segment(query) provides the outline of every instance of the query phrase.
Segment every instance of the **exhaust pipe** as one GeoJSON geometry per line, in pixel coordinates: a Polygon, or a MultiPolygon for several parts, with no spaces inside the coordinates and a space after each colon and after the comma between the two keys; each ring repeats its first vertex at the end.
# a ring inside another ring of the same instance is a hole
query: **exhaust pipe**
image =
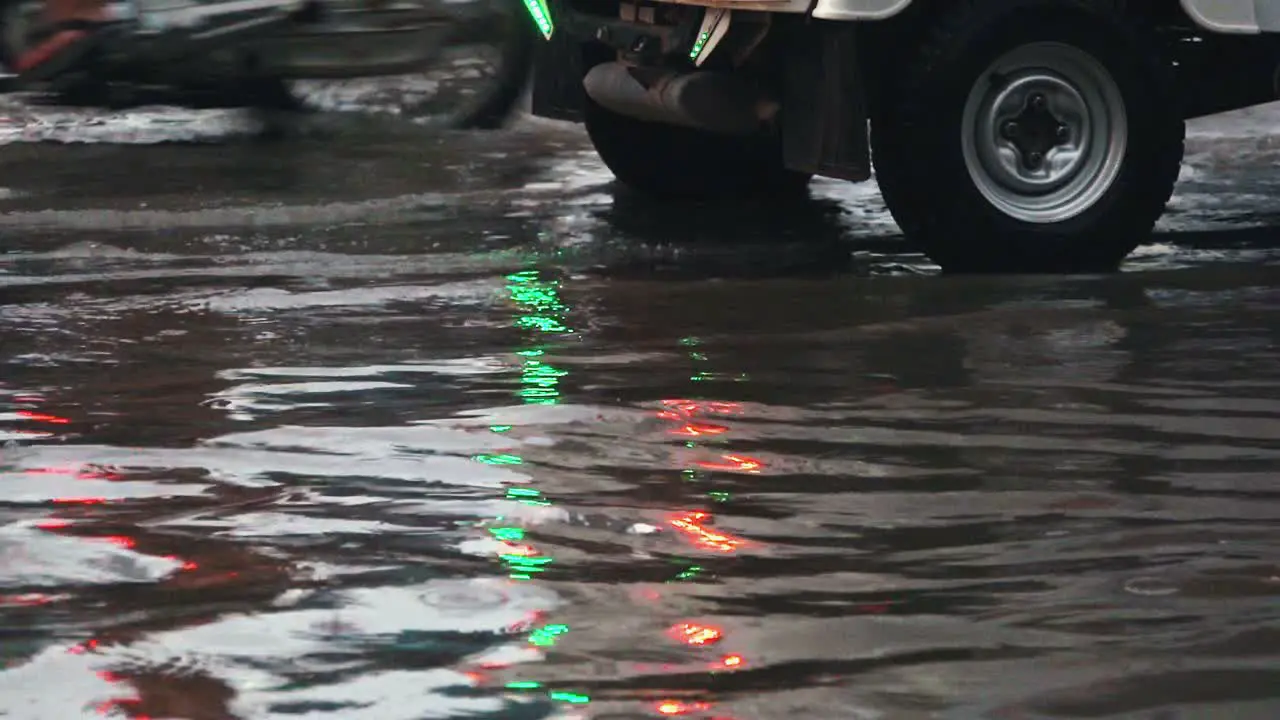
{"type": "Polygon", "coordinates": [[[770,103],[746,83],[734,76],[707,71],[681,72],[636,68],[614,61],[597,65],[590,69],[583,81],[584,90],[591,99],[606,109],[637,120],[676,125],[722,134],[746,136],[758,133],[776,111],[776,105],[770,103]]]}

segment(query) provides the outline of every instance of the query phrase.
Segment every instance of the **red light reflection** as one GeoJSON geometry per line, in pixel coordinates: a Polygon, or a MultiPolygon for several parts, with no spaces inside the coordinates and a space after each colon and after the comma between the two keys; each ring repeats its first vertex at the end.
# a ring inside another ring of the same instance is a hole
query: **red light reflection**
{"type": "Polygon", "coordinates": [[[721,658],[720,665],[725,668],[737,668],[742,666],[744,662],[742,656],[735,654],[729,654],[721,658]]]}
{"type": "MultiPolygon", "coordinates": [[[[90,535],[78,535],[81,539],[94,541],[107,542],[124,549],[133,550],[137,548],[137,540],[131,536],[119,535],[96,536],[90,535]]],[[[75,524],[71,521],[59,518],[48,518],[35,523],[35,527],[48,532],[56,532],[68,529],[75,524]]],[[[180,563],[179,572],[190,572],[200,569],[200,565],[196,562],[171,554],[159,556],[174,562],[180,563]]],[[[237,573],[230,573],[226,576],[233,576],[237,573]]],[[[57,500],[54,502],[67,502],[64,500],[57,500]]]]}
{"type": "Polygon", "coordinates": [[[708,513],[701,511],[692,511],[669,521],[670,525],[690,539],[697,545],[703,548],[725,553],[734,552],[747,543],[743,540],[730,535],[714,531],[703,526],[711,517],[708,513]]]}
{"type": "Polygon", "coordinates": [[[53,597],[43,593],[29,593],[18,595],[0,595],[0,607],[33,607],[47,604],[53,602],[53,597]]]}
{"type": "Polygon", "coordinates": [[[151,716],[145,715],[140,715],[130,711],[129,708],[135,707],[141,705],[141,699],[136,698],[115,698],[109,699],[98,704],[95,708],[96,712],[102,715],[107,716],[113,715],[117,709],[124,710],[132,720],[151,720],[151,716]]]}
{"type": "Polygon", "coordinates": [[[83,466],[46,466],[48,467],[28,468],[23,470],[23,474],[48,474],[73,476],[77,479],[84,480],[102,480],[117,481],[123,479],[120,474],[109,472],[100,468],[95,468],[90,465],[88,470],[83,466]]]}
{"type": "Polygon", "coordinates": [[[181,567],[178,569],[183,572],[190,572],[199,569],[199,564],[193,561],[184,561],[179,557],[175,555],[166,555],[165,558],[175,562],[182,562],[181,567]]]}
{"type": "MultiPolygon", "coordinates": [[[[542,610],[531,610],[526,612],[524,617],[509,624],[504,628],[505,632],[512,635],[524,633],[531,630],[545,619],[547,612],[542,610]]],[[[481,668],[498,668],[505,667],[507,663],[481,663],[481,668]]]]}
{"type": "Polygon", "coordinates": [[[737,471],[751,473],[758,473],[759,469],[764,466],[763,462],[757,459],[741,455],[723,455],[724,462],[715,462],[699,461],[695,463],[700,467],[710,470],[737,471]]]}
{"type": "MultiPolygon", "coordinates": [[[[23,474],[36,475],[53,475],[72,476],[79,480],[99,480],[116,481],[121,479],[121,475],[94,468],[86,470],[78,466],[50,466],[48,467],[30,468],[22,470],[23,474]]],[[[102,505],[108,502],[107,498],[99,496],[68,496],[52,498],[51,503],[58,505],[102,505]]],[[[41,524],[42,529],[55,529],[41,524]]]]}
{"type": "Polygon", "coordinates": [[[19,410],[16,414],[25,419],[41,422],[45,422],[53,424],[71,424],[69,419],[47,414],[24,410],[19,410]]]}
{"type": "Polygon", "coordinates": [[[710,703],[698,701],[694,702],[686,702],[670,699],[661,701],[658,703],[656,708],[659,713],[666,716],[672,716],[685,715],[694,712],[700,712],[710,709],[711,705],[710,703]]]}
{"type": "MultiPolygon", "coordinates": [[[[133,713],[129,713],[129,708],[134,707],[140,704],[140,697],[127,697],[110,698],[99,703],[95,709],[101,715],[112,715],[118,709],[123,710],[131,716],[136,717],[133,713]]],[[[124,679],[109,671],[97,671],[97,676],[108,683],[117,684],[125,684],[124,679]]]]}
{"type": "Polygon", "coordinates": [[[669,629],[668,634],[677,640],[691,646],[700,646],[709,645],[717,642],[723,638],[723,630],[713,626],[707,626],[690,623],[680,623],[669,629]]]}
{"type": "Polygon", "coordinates": [[[67,650],[71,654],[82,654],[93,651],[97,648],[99,641],[95,639],[89,639],[83,643],[72,646],[67,650]]]}
{"type": "Polygon", "coordinates": [[[675,430],[670,430],[671,434],[690,437],[713,436],[719,435],[727,432],[729,428],[719,425],[694,423],[690,422],[675,430]]]}
{"type": "Polygon", "coordinates": [[[532,557],[540,554],[537,549],[529,545],[516,543],[509,541],[502,541],[504,554],[526,557],[532,557]]]}
{"type": "Polygon", "coordinates": [[[734,414],[741,411],[741,403],[702,400],[682,399],[667,399],[662,401],[663,406],[681,413],[687,416],[697,413],[718,414],[734,414]]]}
{"type": "Polygon", "coordinates": [[[23,474],[45,474],[68,475],[76,475],[79,471],[78,467],[58,466],[49,467],[31,468],[23,470],[23,474]]]}
{"type": "MultiPolygon", "coordinates": [[[[97,704],[95,710],[100,714],[106,716],[114,715],[121,711],[134,720],[150,720],[151,716],[139,714],[138,710],[142,704],[142,698],[135,693],[135,695],[110,698],[97,704]]],[[[127,679],[110,671],[97,671],[97,676],[109,683],[130,687],[127,679]]]]}

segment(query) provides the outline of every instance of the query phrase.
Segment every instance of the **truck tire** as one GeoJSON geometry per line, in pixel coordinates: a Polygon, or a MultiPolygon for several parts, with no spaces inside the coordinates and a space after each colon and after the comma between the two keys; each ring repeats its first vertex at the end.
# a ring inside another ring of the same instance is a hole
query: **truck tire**
{"type": "Polygon", "coordinates": [[[943,4],[913,59],[897,77],[887,77],[879,109],[873,109],[872,140],[874,167],[886,204],[910,241],[948,272],[1087,272],[1112,270],[1147,237],[1165,208],[1181,169],[1185,128],[1172,67],[1149,31],[1127,22],[1108,0],[957,0],[943,4]]]}
{"type": "Polygon", "coordinates": [[[678,126],[641,121],[615,113],[586,98],[583,117],[585,128],[599,156],[620,183],[641,194],[666,199],[722,199],[746,195],[801,196],[807,188],[810,175],[784,169],[780,144],[765,138],[743,138],[719,135],[678,126]]]}

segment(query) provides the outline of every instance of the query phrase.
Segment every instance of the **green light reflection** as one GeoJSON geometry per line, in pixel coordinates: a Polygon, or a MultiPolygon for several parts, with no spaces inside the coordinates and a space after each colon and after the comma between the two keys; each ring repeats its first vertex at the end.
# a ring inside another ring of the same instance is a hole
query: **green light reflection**
{"type": "MultiPolygon", "coordinates": [[[[561,335],[574,332],[565,319],[569,308],[559,295],[560,281],[544,280],[536,269],[508,274],[506,289],[520,312],[512,323],[517,329],[539,334],[561,335]]],[[[525,405],[555,405],[561,401],[561,381],[569,372],[545,360],[546,345],[536,342],[515,352],[521,359],[520,386],[515,393],[525,405]]],[[[489,528],[492,536],[510,544],[512,551],[498,556],[508,569],[509,577],[516,580],[531,580],[553,563],[555,558],[541,554],[533,547],[522,544],[526,537],[525,530],[515,527],[489,528]]],[[[531,631],[527,638],[528,644],[539,647],[551,647],[570,628],[563,624],[548,624],[531,631]]],[[[540,489],[530,487],[507,488],[506,498],[530,506],[552,506],[540,489]]],[[[583,705],[591,700],[587,695],[564,690],[546,690],[547,697],[554,701],[583,705]]],[[[477,461],[497,465],[516,465],[525,462],[521,456],[513,454],[475,456],[477,461]]],[[[543,683],[529,680],[519,680],[505,684],[508,690],[544,691],[543,683]]],[[[510,425],[491,425],[490,431],[505,434],[514,428],[510,425]]]]}

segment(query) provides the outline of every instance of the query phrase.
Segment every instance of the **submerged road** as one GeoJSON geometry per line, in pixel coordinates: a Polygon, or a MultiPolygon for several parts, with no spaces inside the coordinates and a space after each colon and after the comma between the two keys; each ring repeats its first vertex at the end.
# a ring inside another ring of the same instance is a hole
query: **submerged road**
{"type": "Polygon", "coordinates": [[[116,117],[5,105],[0,133],[0,671],[0,716],[32,720],[96,718],[446,720],[940,720],[1063,718],[1275,720],[1280,714],[1280,493],[1275,482],[1280,453],[1280,112],[1274,108],[1196,123],[1178,194],[1159,234],[1115,275],[1076,277],[941,277],[924,258],[904,251],[874,186],[815,182],[810,200],[788,208],[736,207],[674,212],[618,193],[578,129],[524,118],[502,132],[437,134],[391,117],[328,116],[287,143],[254,143],[244,116],[159,109],[116,117]]]}
{"type": "MultiPolygon", "coordinates": [[[[770,256],[810,248],[828,268],[832,252],[859,262],[881,257],[880,270],[928,268],[922,259],[897,255],[896,228],[873,183],[853,184],[816,180],[811,202],[782,210],[736,208],[677,218],[618,193],[578,127],[531,118],[518,117],[507,131],[442,134],[383,113],[330,113],[307,119],[290,140],[268,144],[251,139],[257,126],[245,112],[157,108],[118,114],[21,106],[11,101],[0,107],[0,153],[5,171],[0,183],[0,226],[8,252],[94,252],[87,246],[67,250],[67,243],[99,242],[97,253],[117,251],[218,252],[218,237],[226,237],[226,250],[244,247],[245,235],[290,237],[304,232],[316,248],[320,238],[359,234],[377,226],[384,233],[405,234],[406,251],[415,243],[456,243],[503,234],[505,225],[535,223],[542,226],[540,249],[626,259],[659,251],[699,257],[727,250],[733,257],[764,259],[761,268],[776,266],[770,256]]],[[[1193,122],[1181,183],[1153,244],[1140,250],[1125,268],[1135,270],[1211,260],[1250,262],[1273,255],[1271,225],[1280,221],[1280,174],[1274,170],[1280,151],[1280,104],[1193,122]]],[[[321,105],[344,106],[340,96],[314,91],[321,105]]]]}

